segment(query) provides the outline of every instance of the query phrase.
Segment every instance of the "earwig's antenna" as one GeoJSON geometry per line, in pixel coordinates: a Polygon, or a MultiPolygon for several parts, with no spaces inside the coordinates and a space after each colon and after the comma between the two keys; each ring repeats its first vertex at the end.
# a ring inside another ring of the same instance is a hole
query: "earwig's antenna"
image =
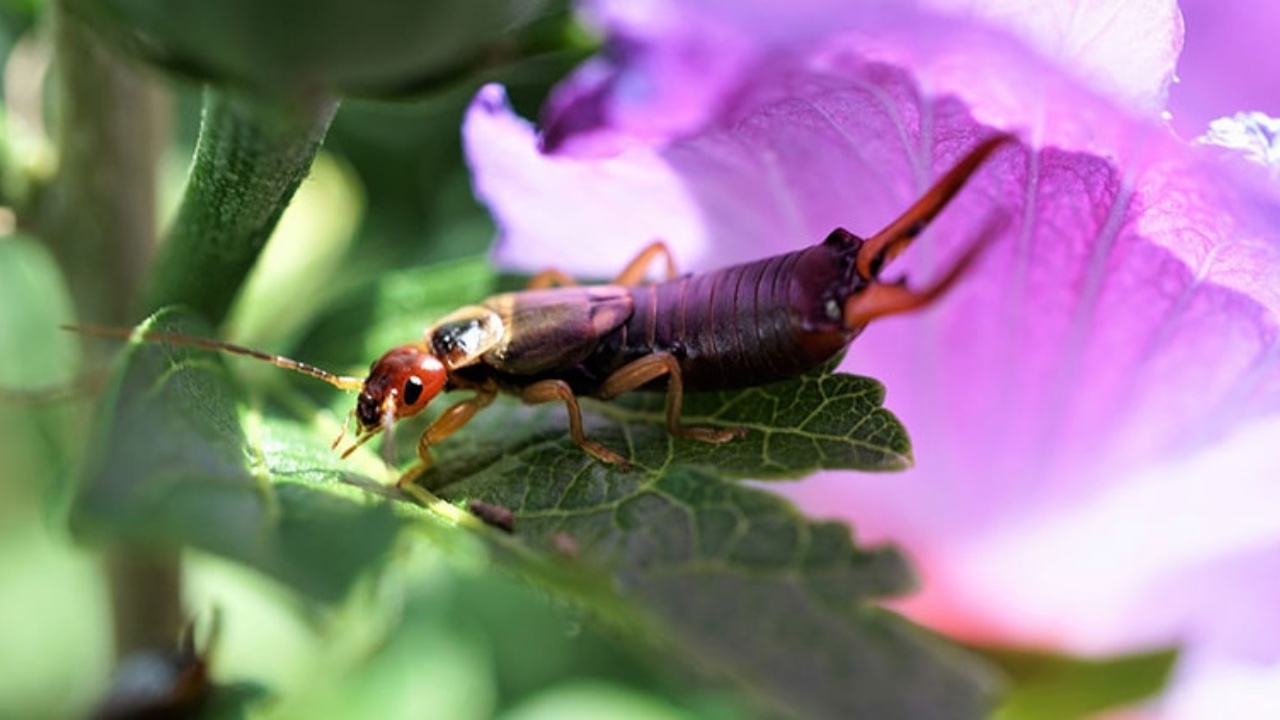
{"type": "Polygon", "coordinates": [[[80,326],[62,325],[61,329],[86,335],[115,338],[127,340],[135,337],[143,341],[191,346],[213,351],[221,351],[253,358],[267,362],[281,368],[298,372],[323,381],[337,388],[348,391],[361,389],[364,381],[360,378],[337,375],[289,358],[229,343],[199,337],[173,333],[146,331],[138,332],[132,329],[94,326],[80,326]]]}
{"type": "Polygon", "coordinates": [[[874,280],[882,269],[904,250],[950,202],[985,159],[1004,143],[1017,140],[1015,135],[1001,133],[985,140],[972,150],[955,166],[931,187],[922,197],[900,216],[864,243],[859,250],[856,258],[857,272],[863,280],[874,280]]]}

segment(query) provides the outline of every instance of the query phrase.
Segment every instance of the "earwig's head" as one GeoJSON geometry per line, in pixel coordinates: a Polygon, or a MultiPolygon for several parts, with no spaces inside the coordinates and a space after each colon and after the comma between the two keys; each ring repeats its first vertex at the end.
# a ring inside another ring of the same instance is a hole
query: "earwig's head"
{"type": "Polygon", "coordinates": [[[406,345],[391,350],[373,363],[361,389],[355,412],[361,436],[385,429],[394,420],[414,415],[424,409],[430,401],[444,389],[447,379],[445,367],[438,358],[419,345],[406,345]]]}

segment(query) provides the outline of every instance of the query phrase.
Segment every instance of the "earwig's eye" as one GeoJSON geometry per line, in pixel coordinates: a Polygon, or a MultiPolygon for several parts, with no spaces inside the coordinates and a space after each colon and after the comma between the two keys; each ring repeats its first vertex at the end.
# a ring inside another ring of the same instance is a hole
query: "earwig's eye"
{"type": "Polygon", "coordinates": [[[411,406],[417,404],[421,397],[424,389],[421,379],[415,376],[410,376],[406,382],[403,391],[403,403],[411,406]]]}

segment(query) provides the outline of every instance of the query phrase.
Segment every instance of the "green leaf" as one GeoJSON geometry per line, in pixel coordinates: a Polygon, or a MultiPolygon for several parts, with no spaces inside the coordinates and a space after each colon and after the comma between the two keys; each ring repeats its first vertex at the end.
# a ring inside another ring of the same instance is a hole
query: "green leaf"
{"type": "Polygon", "coordinates": [[[870,608],[867,602],[907,590],[912,580],[900,556],[891,549],[863,550],[853,546],[846,525],[811,522],[773,494],[726,482],[704,470],[675,464],[661,472],[620,472],[560,449],[535,448],[513,460],[507,459],[447,488],[447,496],[460,502],[474,497],[515,511],[514,539],[498,538],[493,542],[551,556],[568,551],[575,565],[590,574],[606,574],[617,595],[610,599],[588,596],[595,609],[625,621],[638,614],[644,625],[688,656],[739,681],[769,705],[814,717],[984,717],[984,680],[935,641],[888,612],[870,608]]]}
{"type": "MultiPolygon", "coordinates": [[[[407,543],[394,568],[383,575],[381,585],[395,588],[387,597],[362,595],[354,605],[342,608],[337,638],[331,633],[323,643],[328,662],[306,674],[306,685],[293,692],[279,694],[271,718],[416,718],[424,716],[454,719],[504,718],[521,706],[535,705],[550,692],[586,684],[609,687],[650,704],[669,707],[680,718],[704,720],[747,718],[747,705],[731,691],[706,688],[698,676],[652,648],[619,641],[617,633],[584,619],[582,609],[548,597],[546,591],[496,571],[479,574],[448,565],[425,543],[407,543]],[[367,641],[347,657],[333,657],[366,622],[383,616],[388,609],[394,613],[394,626],[365,630],[367,641]]],[[[620,717],[616,709],[602,717],[620,717]]]]}
{"type": "MultiPolygon", "coordinates": [[[[390,506],[351,484],[347,474],[330,452],[305,442],[296,425],[243,410],[220,358],[191,348],[156,344],[130,344],[106,396],[72,521],[79,534],[146,545],[186,545],[229,557],[254,566],[310,595],[330,601],[343,597],[354,580],[386,553],[401,524],[390,506]]],[[[165,312],[145,323],[142,329],[208,335],[208,328],[181,312],[165,312]]]]}
{"type": "MultiPolygon", "coordinates": [[[[661,393],[637,393],[610,403],[587,402],[588,407],[601,417],[592,428],[591,437],[620,452],[640,467],[657,470],[673,464],[707,467],[723,478],[795,479],[823,469],[900,470],[912,465],[910,442],[900,422],[882,406],[886,391],[881,383],[870,378],[830,373],[835,363],[796,379],[741,391],[687,394],[682,416],[684,425],[744,429],[744,437],[721,445],[670,437],[665,428],[665,395],[661,393]]],[[[505,422],[522,428],[515,433],[483,433],[487,438],[501,440],[504,455],[515,451],[520,443],[541,444],[558,435],[569,446],[562,412],[537,412],[505,422]]],[[[442,463],[432,477],[455,477],[468,474],[446,466],[452,450],[442,445],[442,463]]]]}
{"type": "Polygon", "coordinates": [[[71,296],[64,278],[48,249],[22,234],[0,237],[0,344],[0,473],[7,481],[0,484],[0,521],[22,504],[17,500],[22,494],[45,495],[56,482],[65,485],[80,439],[74,435],[75,417],[82,409],[69,402],[83,394],[72,392],[79,367],[80,346],[78,339],[58,328],[74,318],[71,296]]]}
{"type": "MultiPolygon", "coordinates": [[[[716,446],[670,438],[663,429],[660,394],[587,405],[587,435],[633,459],[632,470],[603,465],[568,440],[563,408],[501,400],[439,448],[438,461],[423,482],[452,504],[414,488],[425,507],[390,500],[372,479],[388,476],[364,449],[344,464],[327,450],[349,398],[325,411],[285,389],[272,394],[281,400],[242,410],[219,359],[181,348],[144,345],[131,348],[82,506],[85,515],[116,532],[193,545],[239,559],[318,596],[333,596],[385,553],[398,527],[407,522],[457,556],[474,561],[478,538],[496,563],[607,618],[640,643],[657,642],[674,661],[748,688],[753,701],[775,713],[822,717],[977,718],[988,710],[990,683],[985,673],[957,651],[871,603],[909,590],[913,580],[901,557],[891,548],[859,549],[844,524],[811,521],[771,493],[732,481],[748,477],[795,477],[819,468],[889,469],[910,463],[910,447],[901,424],[881,406],[884,390],[876,381],[818,371],[792,381],[741,392],[688,397],[688,423],[749,428],[745,438],[716,446]],[[461,510],[475,499],[514,511],[514,534],[491,529],[461,510]]],[[[298,358],[317,363],[367,361],[393,344],[415,341],[433,317],[485,295],[493,285],[488,269],[474,260],[434,270],[391,274],[363,291],[307,339],[298,358]]],[[[405,422],[397,433],[401,451],[412,454],[416,426],[405,422]]]]}
{"type": "Polygon", "coordinates": [[[996,648],[975,648],[1009,676],[1011,688],[995,716],[998,720],[1072,720],[1137,704],[1157,694],[1166,684],[1177,657],[1176,649],[1097,659],[1078,658],[1031,651],[996,648]]]}
{"type": "Polygon", "coordinates": [[[80,347],[75,337],[59,329],[59,325],[69,322],[73,316],[72,303],[63,277],[50,253],[36,241],[21,235],[0,236],[0,304],[5,310],[0,317],[0,387],[27,390],[65,385],[73,378],[80,347]]]}
{"type": "MultiPolygon", "coordinates": [[[[641,393],[610,403],[585,402],[587,435],[630,458],[635,468],[629,472],[603,465],[586,455],[568,439],[564,409],[556,406],[529,407],[503,398],[435,450],[437,460],[421,482],[463,507],[474,499],[514,510],[515,537],[489,536],[505,563],[536,576],[621,622],[653,626],[689,656],[756,688],[767,703],[819,716],[962,717],[983,715],[985,682],[967,665],[893,615],[867,607],[869,601],[906,592],[912,581],[903,561],[893,550],[864,551],[854,546],[844,524],[810,522],[777,497],[725,479],[798,477],[818,469],[887,470],[909,466],[911,457],[906,431],[882,405],[885,388],[872,379],[832,374],[827,367],[795,380],[735,393],[690,394],[685,401],[686,424],[749,429],[745,438],[720,445],[670,438],[663,425],[663,395],[641,393]],[[525,567],[528,557],[554,557],[575,553],[574,568],[607,579],[616,596],[585,590],[581,579],[559,577],[539,566],[525,567]]],[[[379,338],[366,358],[415,336],[430,318],[484,297],[493,287],[473,264],[442,272],[397,273],[364,294],[365,338],[379,338]],[[376,301],[396,311],[382,314],[368,306],[376,301]],[[407,317],[415,319],[411,327],[397,327],[407,317]]],[[[409,428],[398,433],[400,457],[412,456],[418,433],[409,428]]],[[[354,327],[349,318],[329,340],[350,349],[354,327]]],[[[323,332],[307,347],[322,356],[336,357],[341,351],[324,352],[323,332]]]]}

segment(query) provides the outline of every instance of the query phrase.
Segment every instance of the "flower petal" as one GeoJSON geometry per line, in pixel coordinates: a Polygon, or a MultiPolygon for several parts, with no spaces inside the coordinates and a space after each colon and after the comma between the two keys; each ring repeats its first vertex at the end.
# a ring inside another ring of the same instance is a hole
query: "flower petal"
{"type": "Polygon", "coordinates": [[[1189,565],[1163,585],[1144,609],[1167,615],[1188,614],[1187,604],[1197,604],[1197,622],[1184,630],[1185,646],[1173,679],[1173,690],[1158,703],[1164,717],[1174,720],[1221,717],[1258,718],[1273,716],[1280,693],[1280,652],[1273,629],[1276,606],[1280,606],[1280,543],[1261,543],[1246,551],[1202,565],[1189,565]]]}
{"type": "Polygon", "coordinates": [[[1244,111],[1258,111],[1280,117],[1280,56],[1275,51],[1276,29],[1280,27],[1280,3],[1251,0],[1182,0],[1180,5],[1190,31],[1187,35],[1185,48],[1178,63],[1178,83],[1171,89],[1169,106],[1174,126],[1185,138],[1193,138],[1203,133],[1212,120],[1244,111]]]}
{"type": "Polygon", "coordinates": [[[495,259],[505,266],[534,272],[556,264],[588,277],[610,277],[623,267],[637,249],[659,237],[681,248],[694,249],[706,238],[696,205],[675,170],[656,153],[640,145],[612,157],[586,163],[541,153],[533,126],[513,114],[502,88],[491,85],[482,89],[467,111],[463,137],[477,195],[502,211],[493,213],[500,229],[495,259]]]}
{"type": "Polygon", "coordinates": [[[580,154],[609,154],[621,143],[640,141],[659,143],[694,132],[717,120],[717,114],[778,57],[808,54],[820,63],[826,43],[839,52],[856,47],[862,59],[910,67],[927,93],[963,97],[980,121],[1001,127],[1029,129],[1038,141],[1074,148],[1113,152],[1132,148],[1129,123],[1119,121],[1111,95],[1117,95],[1137,113],[1148,116],[1161,105],[1182,40],[1180,17],[1171,0],[1115,4],[1060,0],[1034,5],[1002,3],[990,10],[970,0],[932,0],[965,15],[932,11],[908,3],[829,0],[796,0],[790,3],[651,0],[597,0],[586,7],[608,37],[608,50],[556,90],[544,111],[545,149],[580,154]],[[1065,123],[1052,109],[1061,97],[1071,97],[1075,107],[1065,123]],[[1110,122],[1081,125],[1072,119],[1091,116],[1110,122]],[[1069,28],[1054,25],[1053,19],[1070,20],[1069,28]]]}
{"type": "Polygon", "coordinates": [[[1177,2],[1173,0],[1142,0],[1118,3],[1069,0],[1029,3],[1024,0],[928,0],[928,4],[937,9],[979,19],[1006,30],[1027,42],[1062,70],[1103,91],[1122,104],[1153,114],[1163,111],[1182,43],[1183,26],[1177,2]]]}
{"type": "Polygon", "coordinates": [[[847,366],[885,381],[889,405],[913,432],[918,467],[898,476],[824,476],[790,491],[811,513],[852,518],[862,537],[903,543],[919,562],[925,593],[909,607],[916,616],[955,633],[1084,650],[1114,650],[1224,635],[1227,626],[1205,626],[1217,599],[1198,571],[1280,546],[1274,443],[1280,406],[1280,205],[1210,153],[1188,147],[1075,78],[1063,76],[1038,52],[978,23],[878,5],[863,18],[831,18],[829,32],[788,43],[796,33],[779,20],[776,35],[747,33],[742,22],[690,37],[628,36],[627,52],[598,67],[593,92],[551,108],[555,155],[537,155],[533,130],[524,125],[519,139],[494,131],[516,122],[487,89],[468,118],[467,141],[479,192],[501,221],[500,259],[531,270],[548,263],[605,277],[654,236],[671,240],[686,268],[705,269],[803,247],[840,225],[867,236],[892,219],[993,126],[1031,128],[1032,147],[999,151],[903,259],[903,268],[918,284],[938,275],[994,216],[1009,221],[976,270],[931,311],[877,323],[853,346],[847,366]],[[698,63],[669,65],[655,59],[694,46],[709,54],[728,35],[730,68],[712,68],[695,98],[674,89],[698,63]],[[1184,601],[1151,609],[1173,587],[1184,601]]]}

